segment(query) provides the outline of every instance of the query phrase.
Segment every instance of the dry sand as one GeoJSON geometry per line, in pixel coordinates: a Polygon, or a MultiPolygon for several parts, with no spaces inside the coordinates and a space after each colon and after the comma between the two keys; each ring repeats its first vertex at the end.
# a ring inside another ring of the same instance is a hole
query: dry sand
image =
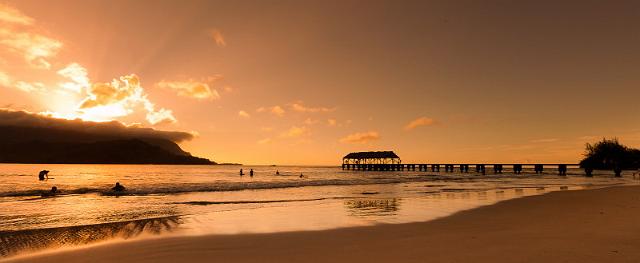
{"type": "Polygon", "coordinates": [[[10,262],[134,262],[138,263],[149,262],[609,262],[640,262],[640,187],[633,186],[591,190],[555,192],[549,194],[505,201],[494,205],[458,213],[452,216],[428,222],[340,229],[324,231],[169,238],[110,244],[14,259],[10,262]]]}

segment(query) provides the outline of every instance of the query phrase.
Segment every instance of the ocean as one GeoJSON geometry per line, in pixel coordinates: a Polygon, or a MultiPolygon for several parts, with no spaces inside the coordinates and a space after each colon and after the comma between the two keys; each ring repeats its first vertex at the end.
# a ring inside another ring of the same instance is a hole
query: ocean
{"type": "Polygon", "coordinates": [[[624,173],[622,178],[615,178],[611,171],[596,171],[594,177],[586,177],[581,169],[569,169],[567,176],[559,176],[550,167],[540,176],[528,170],[519,175],[510,174],[508,170],[501,174],[455,173],[411,171],[380,172],[368,171],[345,171],[338,167],[285,166],[181,165],[73,165],[51,164],[0,164],[0,258],[53,249],[132,239],[187,235],[204,235],[319,230],[346,227],[426,221],[446,216],[461,211],[495,203],[503,200],[558,191],[605,187],[619,185],[637,185],[639,181],[633,179],[630,173],[624,173]],[[120,195],[110,190],[117,181],[128,189],[120,195]],[[45,169],[51,171],[48,180],[38,181],[38,172],[45,169]],[[61,192],[53,197],[42,196],[54,186],[61,192]],[[240,168],[244,170],[245,176],[238,175],[240,168]],[[254,169],[254,177],[249,176],[250,169],[254,169]]]}

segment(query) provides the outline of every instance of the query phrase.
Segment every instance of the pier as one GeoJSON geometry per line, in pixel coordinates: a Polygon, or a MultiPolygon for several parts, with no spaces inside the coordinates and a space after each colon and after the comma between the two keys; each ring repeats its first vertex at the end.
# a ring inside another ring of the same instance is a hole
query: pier
{"type": "MultiPolygon", "coordinates": [[[[494,174],[500,174],[508,170],[515,174],[521,174],[523,170],[528,168],[532,170],[537,174],[542,174],[545,170],[550,171],[554,171],[561,175],[566,175],[568,168],[580,168],[578,164],[493,164],[402,164],[342,164],[342,169],[345,170],[372,171],[411,171],[440,172],[442,167],[444,172],[449,173],[457,172],[462,173],[468,173],[472,171],[478,173],[486,173],[489,171],[494,174]],[[468,167],[474,167],[473,171],[468,167]]],[[[589,172],[586,168],[584,172],[589,172]]]]}
{"type": "MultiPolygon", "coordinates": [[[[520,174],[526,169],[530,169],[536,174],[542,174],[546,170],[554,172],[562,176],[566,176],[568,168],[580,168],[579,164],[553,163],[523,164],[525,163],[425,163],[420,163],[408,164],[402,163],[400,157],[392,151],[380,151],[376,152],[356,152],[348,154],[343,159],[342,170],[369,171],[409,171],[440,172],[442,167],[445,173],[451,173],[455,172],[464,173],[474,172],[484,174],[490,172],[494,174],[501,174],[506,171],[510,171],[514,174],[520,174]]],[[[585,168],[585,176],[592,176],[593,169],[585,168]]]]}

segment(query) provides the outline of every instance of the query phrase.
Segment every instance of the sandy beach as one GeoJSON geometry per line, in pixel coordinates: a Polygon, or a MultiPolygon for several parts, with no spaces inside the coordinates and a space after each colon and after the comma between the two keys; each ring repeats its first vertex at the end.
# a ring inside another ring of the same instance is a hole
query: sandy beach
{"type": "Polygon", "coordinates": [[[640,258],[640,223],[639,197],[640,187],[629,186],[589,190],[555,192],[548,194],[504,201],[494,205],[461,212],[451,216],[427,222],[338,229],[334,230],[267,234],[224,235],[168,238],[116,243],[10,259],[6,262],[206,262],[213,261],[236,262],[605,262],[638,262],[640,258]]]}

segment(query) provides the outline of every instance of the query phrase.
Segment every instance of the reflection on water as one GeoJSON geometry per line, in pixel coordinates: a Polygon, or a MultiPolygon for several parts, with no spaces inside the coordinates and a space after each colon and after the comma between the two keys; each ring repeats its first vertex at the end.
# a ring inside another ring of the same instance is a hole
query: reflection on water
{"type": "Polygon", "coordinates": [[[388,199],[360,199],[345,201],[344,204],[346,208],[350,215],[355,216],[385,216],[396,215],[396,214],[400,207],[400,199],[394,198],[388,199]]]}
{"type": "Polygon", "coordinates": [[[66,227],[18,231],[12,231],[0,232],[0,257],[7,257],[18,253],[70,246],[84,245],[112,239],[128,239],[147,234],[156,235],[172,231],[181,223],[180,217],[165,217],[123,222],[109,223],[93,225],[66,227]]]}
{"type": "Polygon", "coordinates": [[[240,177],[237,166],[147,166],[125,165],[47,165],[48,170],[54,171],[56,179],[42,182],[32,177],[41,168],[30,165],[0,164],[0,257],[12,256],[24,252],[61,247],[73,247],[100,241],[126,239],[171,231],[171,235],[191,235],[257,233],[332,229],[342,227],[363,226],[381,223],[402,223],[426,221],[444,217],[460,211],[493,204],[503,200],[555,191],[616,185],[638,185],[640,181],[624,178],[614,178],[611,173],[587,178],[576,173],[561,177],[554,175],[492,175],[480,176],[472,174],[409,172],[362,172],[346,171],[333,167],[242,167],[246,170],[253,169],[257,175],[240,177]],[[115,181],[126,185],[129,194],[118,198],[106,195],[115,181]],[[40,191],[54,186],[62,190],[65,195],[49,198],[40,198],[40,191]],[[303,172],[305,179],[294,176],[274,176],[276,170],[283,174],[298,175],[303,172]]]}

